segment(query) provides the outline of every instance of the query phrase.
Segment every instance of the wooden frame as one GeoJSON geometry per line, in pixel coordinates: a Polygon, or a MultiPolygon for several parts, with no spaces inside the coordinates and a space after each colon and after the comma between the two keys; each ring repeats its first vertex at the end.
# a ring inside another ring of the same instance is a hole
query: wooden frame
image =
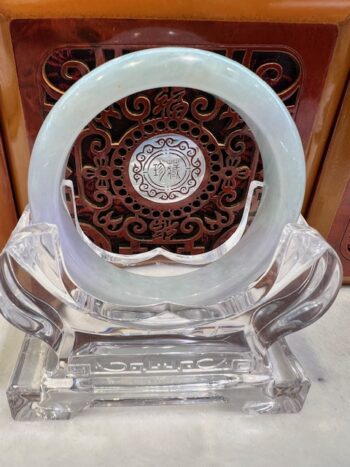
{"type": "Polygon", "coordinates": [[[318,230],[331,244],[336,250],[340,257],[343,264],[344,274],[344,283],[350,283],[350,155],[349,151],[350,143],[350,84],[348,84],[347,89],[334,131],[332,136],[320,177],[310,209],[308,217],[310,224],[318,230]]]}
{"type": "Polygon", "coordinates": [[[348,0],[337,1],[337,6],[330,0],[316,3],[305,1],[290,2],[285,0],[270,2],[266,0],[248,0],[244,2],[233,2],[229,0],[195,0],[191,2],[184,0],[176,0],[172,2],[165,2],[161,0],[152,0],[145,2],[138,0],[103,0],[96,2],[92,0],[71,2],[67,0],[3,0],[0,5],[0,58],[2,65],[0,73],[0,98],[3,133],[16,200],[19,210],[23,209],[27,201],[27,193],[26,184],[29,155],[27,137],[18,85],[10,32],[10,22],[17,18],[150,18],[187,20],[185,19],[228,21],[311,23],[336,24],[339,31],[337,42],[328,72],[317,115],[313,127],[312,136],[306,149],[307,157],[308,184],[305,201],[307,203],[310,197],[315,178],[318,172],[328,138],[341,98],[348,71],[349,55],[349,25],[350,5],[348,0]]]}
{"type": "Polygon", "coordinates": [[[11,186],[2,142],[0,137],[0,209],[0,250],[3,248],[11,232],[15,226],[17,221],[17,217],[14,200],[13,199],[12,187],[11,186]]]}

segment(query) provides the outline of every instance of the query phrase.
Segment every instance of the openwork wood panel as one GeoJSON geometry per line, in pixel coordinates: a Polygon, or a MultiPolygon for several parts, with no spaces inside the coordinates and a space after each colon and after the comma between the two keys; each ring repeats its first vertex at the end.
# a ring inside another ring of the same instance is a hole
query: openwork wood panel
{"type": "MultiPolygon", "coordinates": [[[[117,253],[143,252],[161,246],[178,253],[203,253],[219,245],[235,231],[240,220],[250,180],[262,178],[262,168],[257,147],[248,128],[238,115],[214,97],[193,89],[152,89],[114,103],[98,115],[83,131],[74,145],[67,169],[67,176],[74,184],[79,221],[85,233],[102,248],[117,253]]],[[[242,63],[260,76],[278,93],[295,119],[305,146],[307,145],[337,33],[336,28],[328,25],[240,23],[197,21],[154,20],[59,19],[53,20],[18,20],[10,24],[30,144],[32,144],[43,119],[63,93],[75,82],[91,70],[111,59],[134,51],[151,47],[180,45],[210,50],[242,63]]]]}
{"type": "MultiPolygon", "coordinates": [[[[222,244],[236,229],[241,219],[249,185],[253,179],[262,179],[262,166],[257,146],[247,126],[237,113],[215,97],[194,89],[164,88],[139,93],[112,104],[100,114],[86,127],[77,140],[68,163],[67,176],[74,184],[78,217],[82,229],[91,240],[106,250],[124,254],[140,253],[159,246],[180,254],[193,254],[206,252],[222,244]]],[[[41,80],[43,103],[46,112],[71,85],[99,63],[131,51],[117,48],[91,49],[64,48],[54,51],[43,63],[41,80]]],[[[260,51],[248,48],[234,50],[222,49],[214,52],[234,58],[250,68],[271,85],[284,101],[293,115],[296,110],[302,82],[302,73],[299,61],[289,53],[270,50],[260,51]]]]}

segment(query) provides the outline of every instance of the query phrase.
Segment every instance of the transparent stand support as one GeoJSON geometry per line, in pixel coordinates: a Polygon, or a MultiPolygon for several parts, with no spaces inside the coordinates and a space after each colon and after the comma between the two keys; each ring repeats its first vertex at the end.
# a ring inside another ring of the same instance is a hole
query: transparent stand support
{"type": "Polygon", "coordinates": [[[341,283],[342,272],[338,257],[322,237],[300,218],[299,223],[286,225],[270,267],[257,281],[244,290],[217,303],[195,308],[168,304],[131,309],[115,304],[101,302],[75,286],[66,271],[55,225],[32,224],[28,209],[24,214],[0,258],[0,309],[6,319],[27,334],[7,393],[12,416],[17,420],[67,419],[87,408],[103,406],[213,402],[226,402],[228,407],[250,413],[291,413],[299,411],[303,406],[310,384],[301,367],[286,344],[285,336],[310,324],[323,315],[335,298],[341,283]]]}

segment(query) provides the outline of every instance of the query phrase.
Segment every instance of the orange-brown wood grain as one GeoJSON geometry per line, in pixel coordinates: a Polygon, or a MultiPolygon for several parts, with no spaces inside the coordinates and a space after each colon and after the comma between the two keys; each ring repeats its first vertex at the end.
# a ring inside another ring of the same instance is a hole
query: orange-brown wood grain
{"type": "Polygon", "coordinates": [[[0,18],[0,112],[3,140],[8,162],[10,175],[14,189],[14,196],[20,211],[23,210],[27,202],[27,176],[29,160],[29,151],[26,128],[25,126],[18,84],[16,68],[13,55],[13,51],[8,22],[0,18]]]}
{"type": "Polygon", "coordinates": [[[195,19],[214,19],[219,20],[250,21],[302,22],[329,23],[337,24],[345,20],[350,14],[350,0],[344,0],[287,0],[247,0],[243,1],[221,0],[175,0],[171,1],[157,0],[101,0],[97,2],[93,0],[1,0],[0,5],[0,11],[6,18],[53,18],[64,17],[77,18],[81,17],[110,18],[195,19]]]}
{"type": "Polygon", "coordinates": [[[17,220],[17,216],[13,199],[11,185],[7,168],[6,163],[2,142],[0,137],[0,250],[2,249],[15,225],[17,220]]]}
{"type": "Polygon", "coordinates": [[[315,227],[332,245],[336,249],[342,260],[346,279],[350,282],[350,230],[348,225],[350,221],[350,103],[350,85],[349,83],[347,89],[335,128],[328,148],[327,155],[310,209],[307,219],[311,226],[315,227]]]}
{"type": "Polygon", "coordinates": [[[346,84],[350,66],[350,21],[339,25],[339,33],[336,45],[329,68],[318,110],[314,123],[309,143],[306,149],[307,179],[304,207],[306,210],[315,187],[314,183],[324,156],[325,149],[330,136],[330,134],[346,84]]]}

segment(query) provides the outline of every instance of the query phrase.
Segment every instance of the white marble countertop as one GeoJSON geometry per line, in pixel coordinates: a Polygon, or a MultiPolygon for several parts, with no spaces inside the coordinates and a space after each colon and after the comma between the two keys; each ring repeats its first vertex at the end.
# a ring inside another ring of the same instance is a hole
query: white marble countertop
{"type": "Polygon", "coordinates": [[[69,421],[43,422],[14,422],[11,418],[5,393],[23,336],[20,332],[6,323],[3,318],[0,322],[0,467],[24,466],[28,467],[73,466],[173,467],[240,466],[323,466],[327,467],[350,466],[350,288],[343,288],[331,310],[319,322],[287,339],[313,382],[305,405],[301,413],[293,415],[275,415],[249,416],[226,411],[224,406],[186,406],[98,409],[88,411],[69,421]]]}

